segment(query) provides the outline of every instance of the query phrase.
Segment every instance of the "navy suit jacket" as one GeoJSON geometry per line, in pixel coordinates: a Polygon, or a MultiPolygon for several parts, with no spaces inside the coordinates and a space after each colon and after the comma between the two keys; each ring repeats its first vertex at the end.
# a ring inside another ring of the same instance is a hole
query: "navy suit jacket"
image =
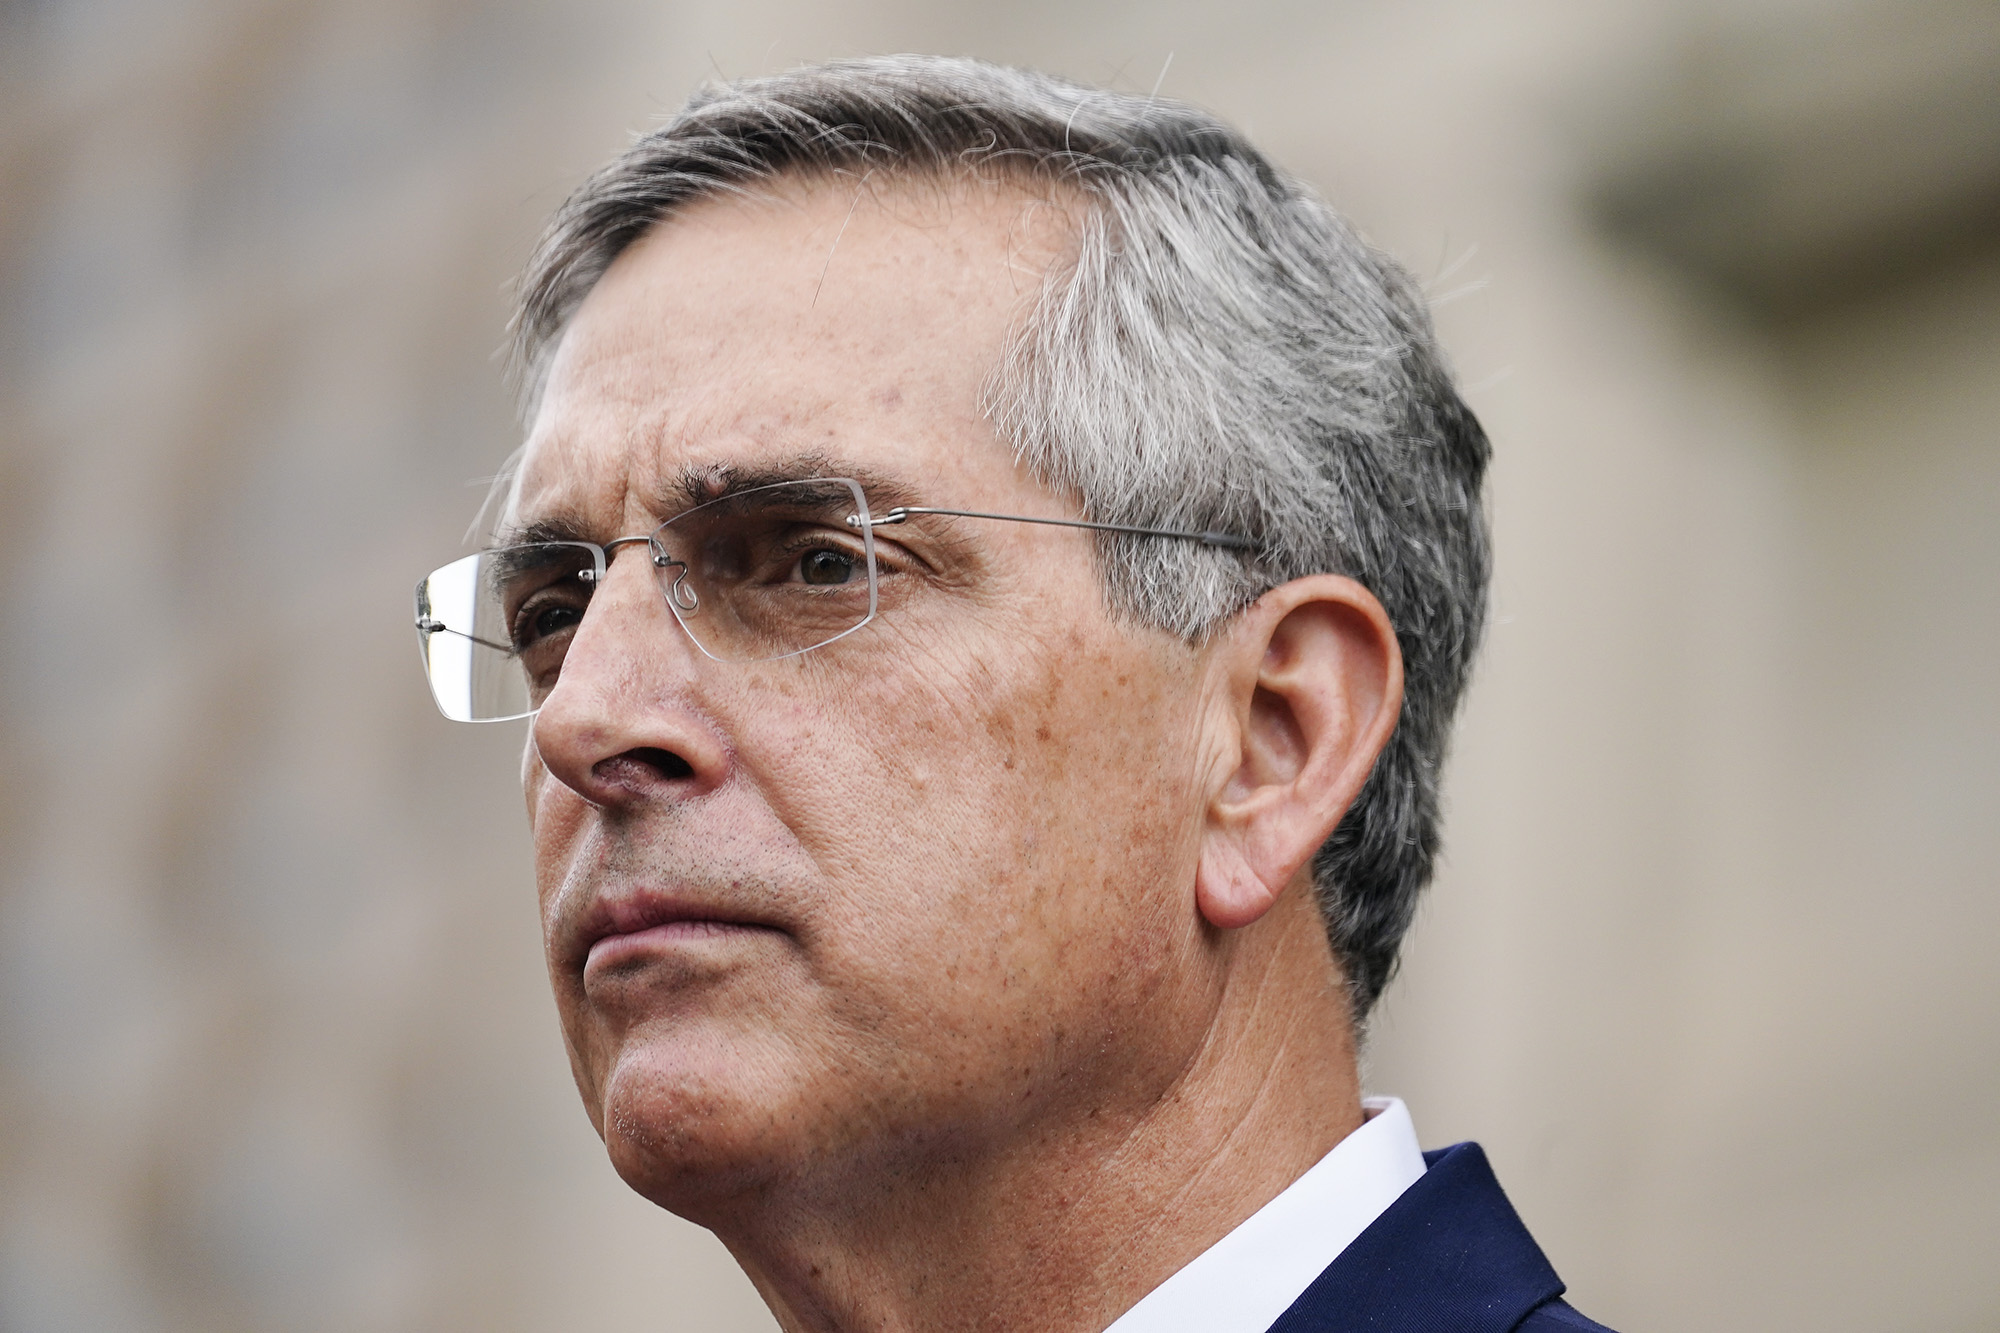
{"type": "Polygon", "coordinates": [[[1428,1170],[1332,1262],[1270,1329],[1270,1333],[1583,1333],[1611,1333],[1579,1314],[1560,1298],[1565,1288],[1510,1204],[1477,1143],[1464,1143],[1425,1155],[1428,1170]]]}

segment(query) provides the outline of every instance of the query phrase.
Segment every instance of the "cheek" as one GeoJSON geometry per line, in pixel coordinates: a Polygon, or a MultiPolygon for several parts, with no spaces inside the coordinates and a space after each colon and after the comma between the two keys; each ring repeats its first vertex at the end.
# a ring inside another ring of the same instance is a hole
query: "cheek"
{"type": "Polygon", "coordinates": [[[1175,885],[1193,871],[1186,739],[1164,720],[1192,714],[1179,700],[1180,678],[1122,641],[1092,643],[1080,635],[1041,641],[1018,634],[983,643],[898,640],[891,670],[806,676],[792,692],[774,691],[761,719],[771,744],[759,747],[786,775],[771,781],[768,800],[841,893],[841,906],[817,924],[840,947],[824,949],[889,1009],[920,998],[929,1023],[956,1012],[961,1023],[1054,993],[1082,996],[1089,977],[1121,978],[1138,987],[1159,957],[1189,943],[1194,911],[1175,885]]]}
{"type": "MultiPolygon", "coordinates": [[[[1132,965],[1184,936],[1182,878],[1190,889],[1196,851],[1190,739],[1177,723],[1193,713],[1157,671],[1114,651],[1076,654],[1038,690],[1042,705],[989,716],[986,724],[1002,745],[1009,800],[996,818],[1012,813],[1038,893],[1036,906],[1055,932],[1054,947],[1073,956],[1085,947],[1125,957],[1132,965]]],[[[1117,966],[1109,957],[1068,959],[1084,971],[1117,966]]]]}
{"type": "Polygon", "coordinates": [[[602,1132],[598,1086],[610,1052],[604,1035],[591,1020],[579,977],[557,959],[553,938],[562,892],[578,860],[593,855],[590,839],[602,832],[587,803],[551,776],[535,756],[531,742],[523,762],[523,781],[532,840],[539,917],[542,929],[545,962],[573,1074],[593,1122],[602,1132]]]}
{"type": "Polygon", "coordinates": [[[553,778],[535,755],[531,741],[523,761],[523,788],[532,843],[538,895],[545,922],[554,896],[566,876],[575,842],[585,833],[590,806],[568,788],[553,778]]]}

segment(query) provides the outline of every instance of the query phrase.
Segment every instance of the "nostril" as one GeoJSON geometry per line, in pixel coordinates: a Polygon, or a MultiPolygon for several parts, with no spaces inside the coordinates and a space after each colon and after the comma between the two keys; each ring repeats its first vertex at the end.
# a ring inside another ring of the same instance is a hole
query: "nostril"
{"type": "Polygon", "coordinates": [[[686,779],[693,776],[692,766],[681,756],[665,749],[654,747],[642,747],[626,752],[625,758],[652,769],[661,777],[668,780],[686,779]]]}
{"type": "Polygon", "coordinates": [[[660,793],[661,783],[683,783],[694,776],[694,766],[674,752],[649,745],[638,745],[590,765],[590,784],[577,789],[592,801],[623,801],[616,793],[626,793],[626,797],[645,797],[650,793],[660,793]]]}
{"type": "Polygon", "coordinates": [[[691,764],[681,756],[663,748],[636,747],[596,763],[592,769],[593,778],[601,788],[617,788],[633,793],[642,793],[660,783],[681,781],[695,776],[691,764]]]}

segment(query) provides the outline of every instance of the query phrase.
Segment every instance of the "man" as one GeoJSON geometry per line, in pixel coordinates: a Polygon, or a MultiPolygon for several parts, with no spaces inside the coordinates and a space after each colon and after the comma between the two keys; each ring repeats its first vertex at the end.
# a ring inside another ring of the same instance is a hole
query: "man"
{"type": "Polygon", "coordinates": [[[533,715],[523,765],[550,972],[578,1087],[619,1173],[645,1197],[716,1232],[788,1329],[1038,1330],[1586,1329],[1471,1144],[1424,1157],[1400,1103],[1361,1101],[1354,1053],[1436,852],[1438,767],[1484,613],[1483,433],[1452,387],[1410,280],[1228,128],[1199,111],[965,61],[901,57],[833,65],[708,90],[583,187],[561,210],[528,269],[516,329],[531,396],[529,439],[506,484],[493,548],[438,571],[418,589],[419,628],[439,705],[466,721],[533,715]]]}

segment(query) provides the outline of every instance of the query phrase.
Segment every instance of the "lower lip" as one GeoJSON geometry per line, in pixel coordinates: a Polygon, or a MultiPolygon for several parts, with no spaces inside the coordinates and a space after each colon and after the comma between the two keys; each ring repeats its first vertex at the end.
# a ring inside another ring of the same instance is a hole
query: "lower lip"
{"type": "Polygon", "coordinates": [[[596,941],[589,949],[585,965],[586,971],[617,966],[649,955],[711,941],[737,939],[749,935],[770,933],[768,928],[742,923],[711,920],[679,920],[632,932],[607,936],[596,941]]]}

